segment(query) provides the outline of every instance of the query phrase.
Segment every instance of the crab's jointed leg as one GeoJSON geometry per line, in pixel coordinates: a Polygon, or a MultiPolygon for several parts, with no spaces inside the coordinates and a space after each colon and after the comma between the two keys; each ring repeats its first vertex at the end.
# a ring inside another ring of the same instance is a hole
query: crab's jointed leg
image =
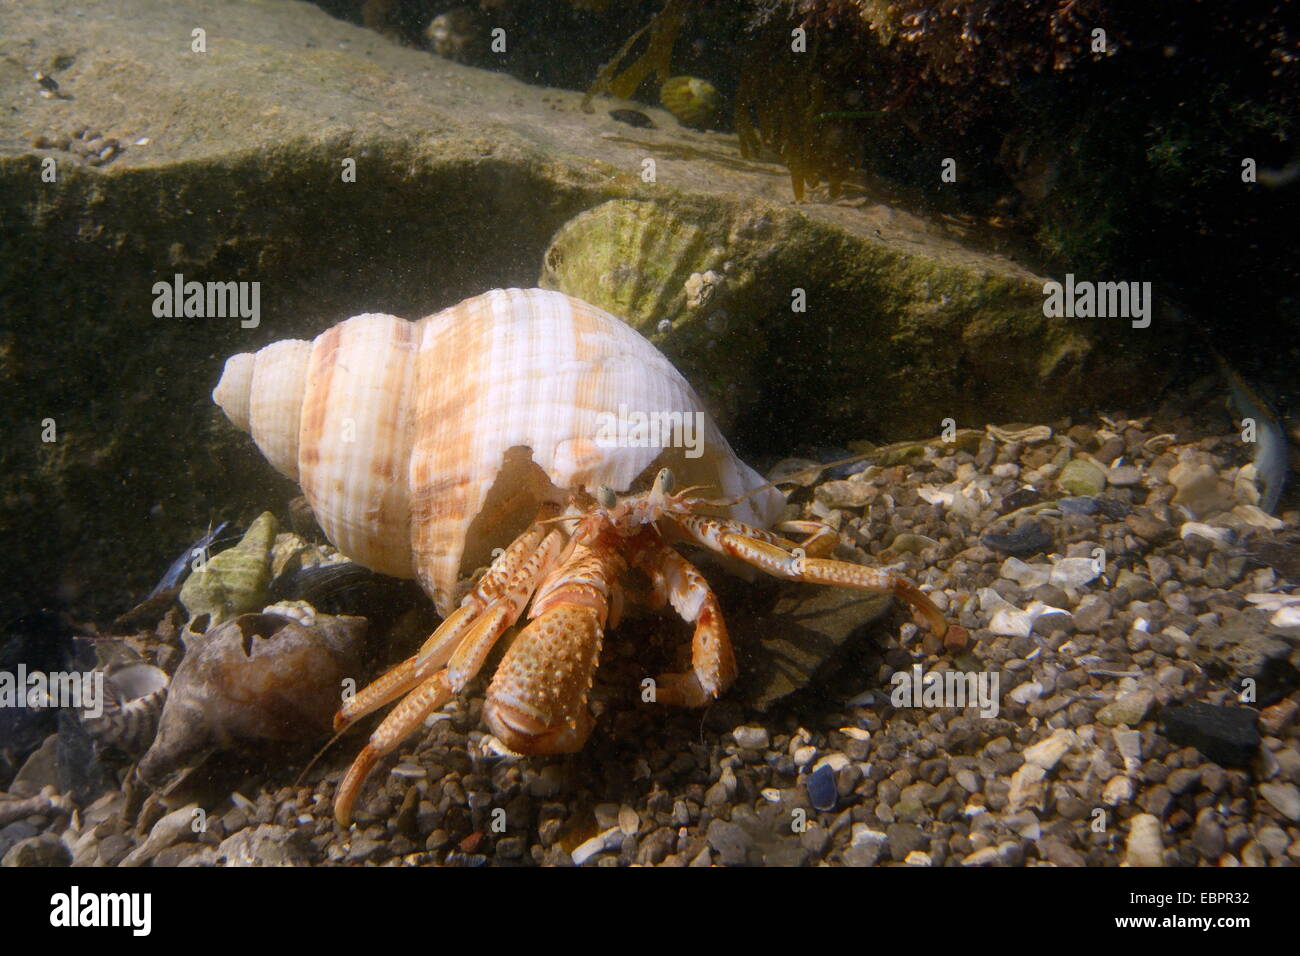
{"type": "Polygon", "coordinates": [[[736,521],[685,514],[672,514],[671,518],[692,541],[717,552],[733,556],[773,575],[788,580],[891,593],[905,601],[923,615],[931,631],[938,637],[945,637],[950,626],[939,609],[915,584],[900,575],[851,563],[809,556],[805,553],[792,552],[770,542],[770,534],[736,521]]]}
{"type": "Polygon", "coordinates": [[[634,556],[635,564],[647,573],[652,583],[652,608],[669,602],[685,622],[695,624],[692,642],[692,669],[684,673],[667,673],[659,676],[655,700],[672,705],[699,707],[719,696],[733,683],[737,673],[734,653],[717,599],[703,575],[687,560],[656,536],[646,539],[634,556]]]}
{"type": "Polygon", "coordinates": [[[430,714],[445,704],[475,676],[496,641],[515,622],[542,579],[550,571],[564,544],[564,533],[535,524],[503,553],[458,610],[449,617],[415,656],[402,663],[352,699],[365,696],[365,703],[348,712],[346,704],[335,717],[335,724],[344,726],[415,686],[376,729],[347,772],[335,796],[335,816],[340,825],[348,826],[359,790],[376,762],[416,730],[430,714]]]}
{"type": "Polygon", "coordinates": [[[569,557],[537,592],[530,612],[531,622],[518,634],[504,656],[487,691],[483,717],[496,736],[510,749],[527,754],[570,753],[582,748],[594,725],[586,703],[598,661],[611,600],[616,594],[624,561],[611,546],[598,542],[593,546],[577,543],[569,557]]]}

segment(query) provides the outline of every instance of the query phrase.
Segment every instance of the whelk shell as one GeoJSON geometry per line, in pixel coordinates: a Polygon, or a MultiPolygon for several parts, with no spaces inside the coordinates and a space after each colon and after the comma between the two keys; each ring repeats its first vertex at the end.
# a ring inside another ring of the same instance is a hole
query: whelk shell
{"type": "Polygon", "coordinates": [[[343,554],[373,570],[400,577],[417,577],[444,616],[454,608],[458,576],[487,562],[493,548],[508,545],[547,500],[564,506],[572,493],[593,494],[601,485],[623,493],[664,467],[672,468],[683,485],[705,485],[712,497],[748,496],[729,508],[730,517],[766,527],[780,514],[784,497],[736,457],[689,384],[662,354],[625,322],[579,299],[552,291],[511,289],[488,292],[416,322],[381,314],[363,314],[336,325],[311,342],[287,341],[229,359],[213,397],[234,424],[249,432],[274,467],[300,484],[324,533],[343,554]],[[638,432],[625,426],[668,415],[686,427],[638,432]]]}

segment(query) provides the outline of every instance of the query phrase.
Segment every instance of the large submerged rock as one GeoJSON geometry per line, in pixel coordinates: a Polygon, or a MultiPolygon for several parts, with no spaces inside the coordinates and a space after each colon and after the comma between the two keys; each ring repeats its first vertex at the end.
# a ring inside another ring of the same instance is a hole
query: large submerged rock
{"type": "Polygon", "coordinates": [[[88,609],[127,607],[193,534],[216,515],[252,514],[293,492],[216,413],[208,397],[225,356],[291,336],[309,337],[350,314],[382,310],[415,318],[492,287],[536,285],[553,236],[578,215],[618,200],[696,230],[704,263],[727,281],[711,309],[705,279],[662,297],[672,329],[653,333],[718,410],[742,450],[861,437],[893,438],[935,433],[949,416],[962,425],[1045,416],[1154,392],[1166,369],[1154,359],[1159,330],[1131,331],[1127,321],[1049,320],[1042,315],[1042,278],[1007,258],[965,246],[942,227],[864,193],[843,204],[793,205],[783,167],[740,159],[735,137],[683,130],[664,111],[650,110],[658,129],[632,128],[610,118],[607,103],[584,114],[580,94],[533,87],[406,49],[296,2],[83,4],[48,0],[0,9],[0,230],[0,399],[10,431],[0,450],[0,518],[8,545],[0,559],[0,607],[62,597],[88,609]],[[246,329],[238,318],[156,317],[154,284],[184,280],[259,282],[260,322],[246,329]],[[58,83],[54,96],[33,78],[39,70],[58,83]],[[801,289],[807,311],[791,311],[801,289]],[[207,52],[193,50],[201,28],[207,52]]]}

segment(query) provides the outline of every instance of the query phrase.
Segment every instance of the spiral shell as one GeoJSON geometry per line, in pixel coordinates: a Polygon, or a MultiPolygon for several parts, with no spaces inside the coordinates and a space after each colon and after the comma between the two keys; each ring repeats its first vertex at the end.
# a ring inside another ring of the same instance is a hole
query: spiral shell
{"type": "Polygon", "coordinates": [[[695,77],[677,76],[666,80],[661,87],[660,95],[662,104],[684,125],[697,128],[704,128],[715,118],[720,108],[721,98],[715,87],[706,80],[695,77]]]}
{"type": "Polygon", "coordinates": [[[365,654],[366,619],[316,614],[308,623],[277,613],[244,614],[207,631],[187,653],[174,676],[157,721],[157,732],[139,764],[140,778],[153,787],[180,767],[197,765],[208,752],[240,742],[300,739],[304,734],[328,732],[342,680],[357,673],[365,654]]]}
{"type": "Polygon", "coordinates": [[[92,738],[102,744],[115,747],[132,756],[143,754],[152,743],[167,694],[169,679],[166,673],[159,668],[143,662],[136,662],[107,669],[105,684],[107,698],[99,716],[83,716],[83,725],[92,738]]]}
{"type": "Polygon", "coordinates": [[[684,485],[707,485],[719,497],[753,494],[730,509],[731,516],[754,524],[769,525],[781,510],[783,498],[735,455],[684,378],[663,355],[625,322],[581,300],[552,291],[511,289],[488,292],[416,322],[379,314],[354,316],[309,342],[278,342],[255,353],[232,356],[212,397],[235,425],[249,432],[273,466],[300,484],[323,531],[342,553],[373,570],[401,577],[416,577],[444,615],[453,608],[457,580],[522,530],[544,500],[564,504],[572,493],[606,486],[621,493],[662,466],[674,468],[684,485]],[[611,421],[655,414],[679,413],[700,424],[700,445],[683,448],[682,434],[650,434],[644,442],[612,440],[611,421]]]}

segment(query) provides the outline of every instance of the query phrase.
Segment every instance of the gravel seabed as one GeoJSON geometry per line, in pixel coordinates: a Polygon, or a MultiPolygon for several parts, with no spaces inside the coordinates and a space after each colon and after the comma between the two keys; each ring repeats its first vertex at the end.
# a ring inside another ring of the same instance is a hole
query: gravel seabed
{"type": "MultiPolygon", "coordinates": [[[[86,808],[23,784],[0,798],[0,849],[7,865],[631,865],[1300,865],[1300,693],[1293,678],[1300,659],[1300,620],[1285,600],[1295,568],[1297,512],[1284,500],[1278,520],[1250,507],[1249,451],[1233,433],[1205,434],[1188,421],[1100,419],[1050,432],[1016,426],[918,446],[910,460],[818,482],[791,495],[790,515],[823,519],[842,532],[841,558],[897,568],[918,583],[971,636],[966,646],[946,647],[899,607],[869,627],[804,689],[761,711],[745,681],[703,712],[676,711],[640,700],[641,679],[662,671],[689,637],[681,622],[641,618],[609,634],[593,695],[598,727],[581,754],[525,759],[501,753],[480,722],[484,678],[381,763],[361,793],[354,827],[344,832],[331,819],[334,788],[374,722],[340,740],[298,787],[302,757],[236,779],[237,795],[206,803],[200,828],[192,806],[146,801],[136,820],[122,819],[128,796],[114,790],[86,808]],[[891,677],[914,667],[997,676],[997,710],[893,706],[891,677]]],[[[718,583],[724,610],[761,584],[718,583]]],[[[733,630],[742,671],[754,650],[733,630]]]]}

